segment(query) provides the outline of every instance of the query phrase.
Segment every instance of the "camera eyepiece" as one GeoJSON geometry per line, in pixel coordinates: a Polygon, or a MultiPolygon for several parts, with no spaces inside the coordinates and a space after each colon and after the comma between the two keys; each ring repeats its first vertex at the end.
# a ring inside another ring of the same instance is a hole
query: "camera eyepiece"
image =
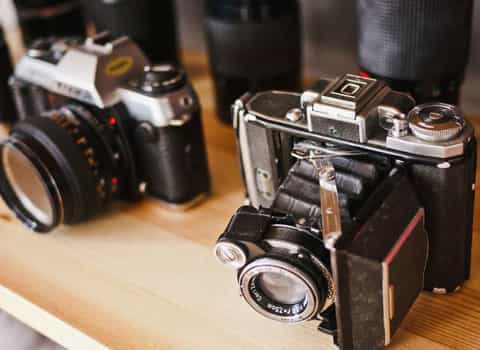
{"type": "Polygon", "coordinates": [[[87,109],[79,105],[70,104],[57,110],[50,111],[39,117],[28,119],[17,124],[12,129],[9,137],[0,147],[0,192],[6,203],[23,223],[34,231],[42,233],[49,232],[62,223],[72,224],[84,221],[105,209],[110,203],[122,182],[119,159],[125,159],[129,156],[115,145],[113,134],[108,125],[104,125],[87,109]],[[116,151],[122,155],[116,156],[116,151]]]}

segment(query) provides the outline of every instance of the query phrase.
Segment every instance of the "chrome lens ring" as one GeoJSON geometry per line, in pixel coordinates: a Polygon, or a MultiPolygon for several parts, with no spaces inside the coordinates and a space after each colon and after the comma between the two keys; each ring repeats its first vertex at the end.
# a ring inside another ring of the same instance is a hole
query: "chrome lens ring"
{"type": "Polygon", "coordinates": [[[253,261],[243,269],[239,277],[239,283],[242,296],[251,307],[260,314],[270,319],[286,323],[298,323],[310,320],[316,316],[320,310],[321,296],[317,285],[308,273],[288,262],[276,258],[268,257],[264,257],[253,261]],[[286,304],[273,300],[267,296],[265,292],[260,289],[258,283],[260,276],[264,274],[272,274],[286,278],[302,286],[304,293],[304,297],[301,301],[290,304],[286,304]]]}

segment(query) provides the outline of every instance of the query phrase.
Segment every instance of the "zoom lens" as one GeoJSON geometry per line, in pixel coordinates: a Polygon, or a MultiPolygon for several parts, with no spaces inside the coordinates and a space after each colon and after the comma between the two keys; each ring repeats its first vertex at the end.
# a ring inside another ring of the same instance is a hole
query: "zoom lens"
{"type": "Polygon", "coordinates": [[[357,0],[358,34],[358,57],[360,67],[367,75],[385,80],[393,89],[412,93],[418,103],[437,101],[458,104],[461,86],[463,82],[470,51],[473,4],[473,0],[357,0]]]}
{"type": "Polygon", "coordinates": [[[47,112],[40,117],[19,122],[12,128],[9,138],[0,145],[0,192],[6,203],[21,221],[32,230],[38,232],[48,232],[61,224],[75,224],[86,220],[105,209],[111,202],[114,195],[122,184],[125,177],[125,164],[129,158],[115,129],[90,111],[78,105],[69,105],[57,110],[47,112]]]}
{"type": "Polygon", "coordinates": [[[227,124],[232,125],[231,106],[235,100],[247,92],[256,92],[273,89],[288,90],[297,90],[301,87],[302,51],[301,19],[300,6],[297,0],[269,0],[253,1],[231,0],[209,0],[205,2],[206,17],[205,22],[210,64],[213,73],[217,113],[221,121],[227,124]]]}
{"type": "Polygon", "coordinates": [[[125,35],[129,37],[137,43],[145,53],[150,60],[155,63],[166,62],[179,63],[177,40],[176,15],[175,1],[171,0],[144,0],[140,1],[128,0],[82,0],[90,18],[92,19],[96,27],[97,32],[106,31],[110,32],[115,36],[125,35]]]}
{"type": "Polygon", "coordinates": [[[62,37],[83,37],[86,33],[86,28],[82,5],[76,0],[14,0],[18,15],[20,25],[25,43],[28,45],[38,38],[51,37],[51,36],[62,37]]]}

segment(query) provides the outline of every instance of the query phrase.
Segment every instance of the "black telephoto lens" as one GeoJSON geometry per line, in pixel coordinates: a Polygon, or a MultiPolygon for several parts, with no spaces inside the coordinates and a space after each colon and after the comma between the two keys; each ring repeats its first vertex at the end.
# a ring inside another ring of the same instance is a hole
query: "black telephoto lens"
{"type": "Polygon", "coordinates": [[[137,43],[151,61],[155,63],[167,62],[174,63],[179,63],[177,40],[176,17],[175,0],[83,0],[88,15],[95,25],[97,32],[108,31],[116,36],[123,35],[127,35],[137,43]]]}
{"type": "Polygon", "coordinates": [[[17,114],[14,105],[11,90],[8,85],[9,79],[13,72],[12,65],[7,44],[5,40],[3,32],[0,26],[0,122],[15,122],[17,119],[17,114]]]}
{"type": "Polygon", "coordinates": [[[360,68],[366,75],[385,80],[394,89],[412,93],[419,104],[435,100],[454,104],[458,104],[460,91],[469,57],[473,8],[473,0],[357,0],[358,28],[358,56],[360,68]]]}
{"type": "Polygon", "coordinates": [[[115,127],[100,115],[96,116],[93,112],[80,105],[72,104],[45,113],[42,117],[29,118],[14,125],[7,140],[0,144],[0,193],[7,204],[20,220],[33,231],[42,233],[49,232],[61,224],[71,225],[85,221],[106,209],[116,196],[124,195],[125,191],[133,187],[131,181],[136,181],[134,170],[132,154],[120,130],[120,118],[116,119],[115,127]]]}
{"type": "Polygon", "coordinates": [[[206,0],[206,29],[211,69],[214,77],[217,111],[221,120],[228,124],[232,124],[231,106],[236,99],[246,92],[254,92],[271,89],[296,90],[301,88],[302,45],[301,22],[300,8],[297,0],[206,0]]]}
{"type": "Polygon", "coordinates": [[[27,46],[37,39],[51,36],[62,37],[73,36],[84,37],[86,34],[86,27],[82,4],[77,0],[14,0],[24,41],[27,46]]]}

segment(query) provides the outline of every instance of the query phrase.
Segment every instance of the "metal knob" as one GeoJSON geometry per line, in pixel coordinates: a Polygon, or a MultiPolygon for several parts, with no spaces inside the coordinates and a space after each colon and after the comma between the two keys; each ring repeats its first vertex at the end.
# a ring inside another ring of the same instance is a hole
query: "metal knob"
{"type": "Polygon", "coordinates": [[[232,242],[227,241],[223,241],[216,244],[214,249],[214,253],[217,258],[221,263],[225,265],[233,268],[238,269],[242,267],[246,264],[247,260],[247,254],[245,250],[239,245],[232,242]]]}
{"type": "Polygon", "coordinates": [[[145,67],[143,78],[139,85],[144,92],[149,93],[165,93],[173,91],[184,85],[186,80],[185,73],[179,68],[175,66],[167,64],[158,65],[145,67]]]}
{"type": "Polygon", "coordinates": [[[429,142],[443,142],[451,140],[460,134],[463,130],[465,126],[465,121],[459,108],[455,106],[443,103],[428,103],[416,107],[412,109],[408,116],[409,126],[411,131],[418,139],[429,142]]]}

